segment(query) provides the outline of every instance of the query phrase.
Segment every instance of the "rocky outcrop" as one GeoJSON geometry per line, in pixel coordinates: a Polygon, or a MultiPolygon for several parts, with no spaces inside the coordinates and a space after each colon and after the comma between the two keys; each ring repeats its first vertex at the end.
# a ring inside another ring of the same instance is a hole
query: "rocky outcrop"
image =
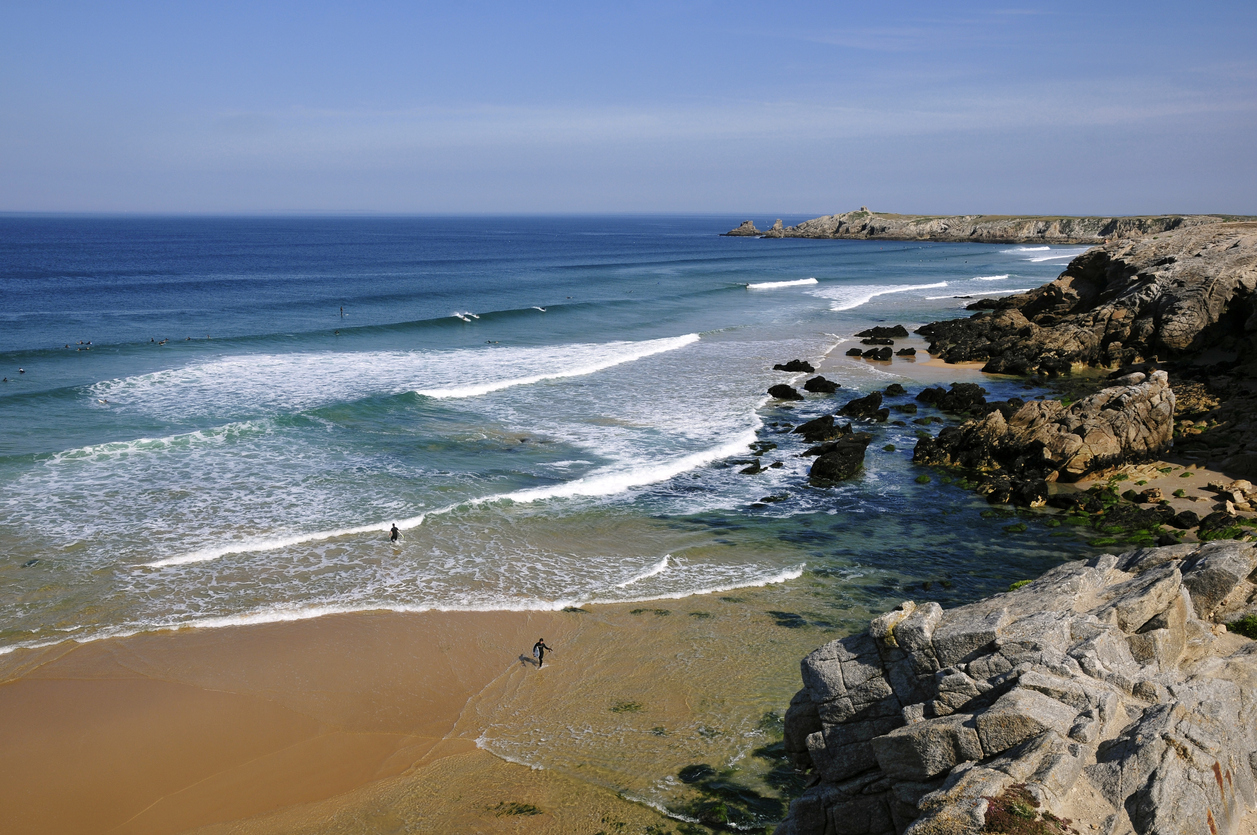
{"type": "Polygon", "coordinates": [[[746,220],[738,227],[724,234],[724,236],[752,236],[757,237],[762,234],[751,220],[746,220]]]}
{"type": "Polygon", "coordinates": [[[794,359],[784,363],[778,363],[773,366],[773,370],[792,372],[814,373],[815,369],[807,360],[794,359]]]}
{"type": "Polygon", "coordinates": [[[821,486],[854,477],[863,469],[864,458],[867,447],[872,440],[872,434],[852,432],[850,425],[841,428],[839,439],[821,445],[808,451],[805,455],[818,455],[809,472],[809,478],[812,483],[821,486]]]}
{"type": "Polygon", "coordinates": [[[1090,250],[1072,261],[1057,280],[1029,292],[979,304],[994,309],[965,319],[933,323],[916,331],[930,340],[929,352],[950,362],[985,361],[984,371],[1015,374],[1065,372],[1075,365],[1103,366],[1190,358],[1207,366],[1251,365],[1247,376],[1257,374],[1257,223],[1217,223],[1184,227],[1173,233],[1115,242],[1090,250]]]}
{"type": "MultiPolygon", "coordinates": [[[[1014,476],[1037,479],[1075,481],[1096,470],[1131,461],[1145,460],[1167,450],[1172,442],[1175,398],[1165,371],[1135,373],[1115,381],[1119,383],[1067,406],[1056,400],[1031,400],[1009,415],[996,407],[983,417],[943,429],[936,438],[921,438],[914,451],[913,460],[916,464],[955,467],[980,472],[1001,471],[1014,476]]],[[[927,389],[933,400],[936,404],[949,394],[927,389]]],[[[975,397],[958,397],[969,409],[976,405],[975,397]]]]}
{"type": "MultiPolygon", "coordinates": [[[[871,212],[863,207],[859,210],[816,218],[790,227],[783,227],[780,220],[762,237],[775,237],[955,241],[1001,243],[1037,242],[1042,243],[1102,243],[1106,240],[1159,234],[1174,230],[1215,224],[1239,218],[1216,215],[1182,215],[1107,217],[1002,216],[996,215],[930,216],[871,212]]],[[[753,223],[748,221],[725,235],[757,235],[753,223]]]]}
{"type": "Polygon", "coordinates": [[[840,384],[829,380],[822,376],[818,376],[809,379],[805,382],[803,387],[806,391],[814,393],[835,393],[840,388],[840,384]]]}
{"type": "Polygon", "coordinates": [[[928,835],[1012,830],[984,828],[1012,810],[1026,832],[1183,833],[1237,835],[1245,814],[1257,804],[1257,644],[1214,624],[1253,607],[1257,549],[1247,543],[1219,543],[1148,549],[1059,566],[1023,588],[955,609],[909,602],[873,620],[866,632],[830,642],[802,661],[803,687],[792,701],[785,720],[785,746],[797,766],[813,772],[813,783],[792,805],[776,835],[928,835]]]}
{"type": "Polygon", "coordinates": [[[770,387],[767,391],[768,395],[774,398],[782,400],[800,400],[804,399],[803,395],[791,386],[783,384],[778,384],[770,387]]]}
{"type": "Polygon", "coordinates": [[[840,409],[838,414],[843,416],[883,421],[887,420],[889,416],[889,410],[881,407],[883,396],[882,392],[875,391],[865,396],[851,400],[840,409]]]}

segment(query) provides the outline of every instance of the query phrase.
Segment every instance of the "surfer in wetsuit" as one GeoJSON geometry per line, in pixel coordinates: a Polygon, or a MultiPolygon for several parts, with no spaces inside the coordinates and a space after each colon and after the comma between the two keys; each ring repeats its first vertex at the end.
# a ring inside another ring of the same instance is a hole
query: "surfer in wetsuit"
{"type": "Polygon", "coordinates": [[[533,648],[533,656],[537,659],[539,670],[543,665],[544,655],[545,651],[554,651],[546,645],[543,638],[539,638],[533,648]]]}
{"type": "Polygon", "coordinates": [[[400,532],[398,528],[395,523],[391,526],[390,535],[390,542],[397,542],[400,537],[400,532]]]}

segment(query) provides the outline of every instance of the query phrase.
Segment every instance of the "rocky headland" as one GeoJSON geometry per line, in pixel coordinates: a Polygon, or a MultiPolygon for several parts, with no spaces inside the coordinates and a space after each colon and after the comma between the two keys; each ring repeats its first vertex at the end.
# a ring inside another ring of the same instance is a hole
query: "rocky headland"
{"type": "MultiPolygon", "coordinates": [[[[953,423],[935,435],[922,431],[912,460],[951,483],[979,490],[993,503],[1044,509],[1043,524],[1087,526],[1101,535],[1092,545],[1161,545],[1059,566],[1032,583],[955,610],[910,602],[872,621],[868,631],[832,642],[808,656],[802,664],[803,685],[786,718],[786,746],[813,783],[792,805],[778,835],[886,835],[940,833],[1235,833],[1256,831],[1257,744],[1257,644],[1237,632],[1257,637],[1257,548],[1254,544],[1257,466],[1257,223],[1180,217],[1160,225],[1096,226],[1090,234],[1113,238],[1073,260],[1057,280],[1028,293],[970,304],[975,316],[922,326],[932,356],[951,362],[983,362],[985,372],[1032,377],[1056,389],[1055,396],[987,402],[985,389],[971,382],[924,389],[914,400],[949,415],[953,423]],[[1182,509],[1184,489],[1135,489],[1167,473],[1186,477],[1205,467],[1220,475],[1208,485],[1212,513],[1182,509]]],[[[883,397],[852,400],[837,414],[876,421],[883,397]]],[[[1060,242],[1088,240],[1073,226],[1035,233],[1071,235],[1060,242]]],[[[855,430],[836,425],[850,462],[855,430]]],[[[1048,241],[1028,236],[932,239],[1048,241]]],[[[834,470],[844,478],[859,472],[850,465],[834,470]]]]}
{"type": "Polygon", "coordinates": [[[1115,239],[1149,235],[1243,219],[1224,215],[1184,215],[1089,217],[980,215],[941,216],[915,215],[873,212],[862,206],[859,210],[820,217],[787,227],[779,219],[767,230],[760,231],[750,219],[724,235],[739,237],[914,240],[999,243],[1096,244],[1115,239]]]}

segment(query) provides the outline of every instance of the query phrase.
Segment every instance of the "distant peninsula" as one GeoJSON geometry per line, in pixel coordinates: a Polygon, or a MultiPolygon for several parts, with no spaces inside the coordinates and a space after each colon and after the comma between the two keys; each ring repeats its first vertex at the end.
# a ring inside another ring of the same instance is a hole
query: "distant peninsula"
{"type": "Polygon", "coordinates": [[[1222,215],[1091,216],[919,215],[873,212],[862,206],[858,211],[822,216],[785,228],[779,218],[768,230],[760,231],[750,219],[723,235],[743,237],[910,240],[957,242],[1070,244],[1100,244],[1114,239],[1136,237],[1209,224],[1254,219],[1249,217],[1222,215]]]}

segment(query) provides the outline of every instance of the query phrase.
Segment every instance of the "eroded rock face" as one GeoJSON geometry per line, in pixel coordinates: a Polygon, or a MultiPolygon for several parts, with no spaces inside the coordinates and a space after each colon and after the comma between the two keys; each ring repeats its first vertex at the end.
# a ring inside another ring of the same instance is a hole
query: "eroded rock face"
{"type": "Polygon", "coordinates": [[[1257,325],[1257,224],[1249,222],[1190,226],[1160,236],[1118,240],[1093,249],[1073,260],[1058,279],[1030,292],[974,305],[993,310],[964,319],[933,323],[916,331],[930,339],[930,353],[951,362],[986,361],[983,371],[1014,374],[1066,372],[1075,364],[1101,366],[1130,364],[1155,358],[1166,361],[1215,350],[1221,362],[1252,351],[1257,325]]]}
{"type": "Polygon", "coordinates": [[[1257,547],[1232,542],[1148,549],[1059,566],[1023,588],[951,610],[909,602],[873,620],[867,632],[828,643],[803,659],[803,685],[786,714],[785,745],[797,765],[815,770],[817,781],[795,802],[776,835],[915,835],[981,832],[993,799],[1015,786],[1079,831],[1237,835],[1243,815],[1257,804],[1257,643],[1219,630],[1201,616],[1242,610],[1257,598],[1257,587],[1247,579],[1257,567],[1257,547]]]}
{"type": "Polygon", "coordinates": [[[1028,401],[1008,417],[999,408],[957,427],[945,427],[936,438],[922,438],[916,446],[913,459],[917,464],[961,467],[982,472],[1001,471],[1020,478],[1074,481],[1097,469],[1125,462],[1149,458],[1166,450],[1172,445],[1175,396],[1166,373],[1158,370],[1150,375],[1136,373],[1116,381],[1122,384],[1106,388],[1067,407],[1057,400],[1028,401]]]}

